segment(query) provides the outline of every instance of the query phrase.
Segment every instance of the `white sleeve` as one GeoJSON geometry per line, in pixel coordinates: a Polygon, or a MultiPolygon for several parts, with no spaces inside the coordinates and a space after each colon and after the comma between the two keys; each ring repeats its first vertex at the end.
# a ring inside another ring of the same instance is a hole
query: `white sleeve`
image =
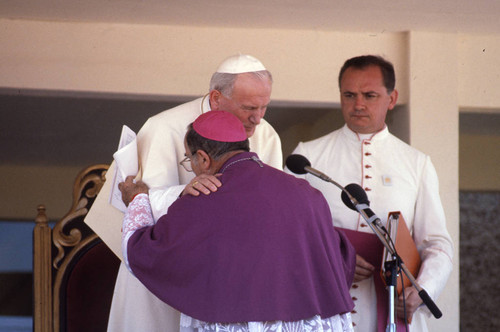
{"type": "Polygon", "coordinates": [[[429,157],[427,157],[419,188],[415,210],[415,214],[413,226],[413,237],[422,260],[422,264],[417,279],[418,283],[425,289],[433,300],[436,300],[443,289],[452,271],[453,245],[451,238],[447,230],[446,224],[446,220],[439,193],[438,177],[429,157]]]}
{"type": "Polygon", "coordinates": [[[162,189],[164,188],[150,189],[149,192],[150,200],[151,204],[153,217],[155,222],[162,216],[167,213],[169,206],[177,200],[184,189],[186,185],[177,185],[162,189]]]}

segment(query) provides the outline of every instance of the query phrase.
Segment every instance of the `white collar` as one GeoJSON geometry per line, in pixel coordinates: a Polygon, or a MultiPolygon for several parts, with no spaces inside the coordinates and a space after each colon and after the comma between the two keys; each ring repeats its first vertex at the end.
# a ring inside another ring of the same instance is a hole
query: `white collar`
{"type": "Polygon", "coordinates": [[[352,140],[360,141],[367,140],[371,141],[372,140],[377,140],[382,139],[388,136],[389,134],[388,128],[387,125],[380,131],[375,133],[369,134],[360,134],[353,131],[345,124],[341,129],[341,130],[346,137],[352,140]]]}

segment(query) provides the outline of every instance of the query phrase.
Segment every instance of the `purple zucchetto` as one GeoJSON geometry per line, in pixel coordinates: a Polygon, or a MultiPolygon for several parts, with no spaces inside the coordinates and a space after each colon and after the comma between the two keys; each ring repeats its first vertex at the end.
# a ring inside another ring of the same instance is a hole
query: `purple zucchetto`
{"type": "Polygon", "coordinates": [[[193,123],[193,130],[203,137],[212,140],[222,142],[240,142],[246,140],[247,138],[246,132],[244,127],[240,120],[233,114],[226,111],[212,111],[204,113],[197,118],[193,123]]]}

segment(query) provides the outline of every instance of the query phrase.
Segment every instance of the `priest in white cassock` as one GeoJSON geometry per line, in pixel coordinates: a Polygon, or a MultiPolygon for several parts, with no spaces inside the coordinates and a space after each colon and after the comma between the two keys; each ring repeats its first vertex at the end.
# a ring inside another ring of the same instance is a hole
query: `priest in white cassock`
{"type": "MultiPolygon", "coordinates": [[[[140,170],[139,178],[150,188],[149,193],[155,221],[166,212],[169,206],[180,196],[188,194],[192,195],[209,194],[222,185],[216,176],[196,175],[183,168],[180,163],[185,158],[184,135],[188,125],[201,114],[213,110],[226,110],[236,115],[243,124],[250,143],[250,149],[258,154],[262,161],[278,169],[282,169],[282,156],[280,139],[272,126],[263,119],[269,102],[272,88],[272,76],[260,61],[249,55],[240,54],[226,58],[211,77],[209,93],[204,96],[161,113],[148,119],[137,135],[137,139],[140,170]]],[[[180,321],[180,314],[151,293],[121,264],[116,282],[107,331],[179,331],[180,321]]],[[[102,189],[85,221],[106,241],[106,237],[99,233],[99,223],[108,223],[110,218],[120,218],[119,226],[124,216],[108,203],[108,197],[98,197],[109,192],[110,181],[107,181],[102,189]]],[[[119,242],[121,238],[120,228],[116,228],[116,236],[119,242]]],[[[113,166],[108,173],[113,171],[113,166]]]]}
{"type": "MultiPolygon", "coordinates": [[[[446,227],[446,220],[439,193],[438,178],[430,157],[401,141],[390,133],[385,122],[387,113],[395,107],[398,95],[395,85],[396,79],[393,64],[379,56],[364,55],[346,60],[339,74],[339,82],[341,107],[345,122],[343,127],[324,136],[308,142],[300,142],[293,153],[304,155],[316,168],[331,174],[343,185],[354,183],[362,186],[367,193],[371,208],[385,221],[390,211],[398,211],[402,214],[420,255],[422,262],[419,272],[415,277],[419,284],[428,294],[435,301],[444,288],[452,269],[453,244],[446,227]]],[[[364,219],[357,212],[349,210],[342,202],[338,188],[307,173],[305,177],[311,185],[321,191],[330,205],[334,226],[341,228],[351,241],[357,251],[355,277],[350,292],[355,304],[352,319],[355,332],[385,332],[388,322],[388,296],[380,275],[383,246],[364,219]]],[[[411,318],[409,332],[427,332],[426,319],[431,314],[424,305],[415,287],[409,286],[399,296],[396,304],[397,322],[397,331],[406,331],[404,317],[411,318]]]]}

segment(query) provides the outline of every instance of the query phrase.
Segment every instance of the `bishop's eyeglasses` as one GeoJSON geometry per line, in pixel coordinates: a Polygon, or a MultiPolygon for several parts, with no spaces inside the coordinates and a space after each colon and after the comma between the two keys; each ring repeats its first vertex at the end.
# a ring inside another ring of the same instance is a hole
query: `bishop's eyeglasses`
{"type": "Polygon", "coordinates": [[[193,171],[191,167],[191,159],[186,154],[185,157],[183,160],[181,160],[179,164],[188,172],[192,172],[193,171]]]}

